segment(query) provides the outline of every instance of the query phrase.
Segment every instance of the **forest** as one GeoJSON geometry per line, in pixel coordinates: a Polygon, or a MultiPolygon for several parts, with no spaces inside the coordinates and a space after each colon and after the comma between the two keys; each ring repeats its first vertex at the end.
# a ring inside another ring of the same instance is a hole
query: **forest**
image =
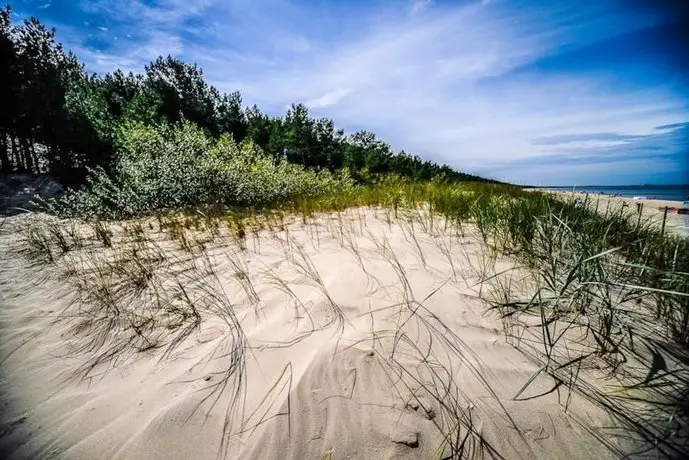
{"type": "Polygon", "coordinates": [[[486,181],[479,177],[459,172],[446,165],[440,165],[404,151],[394,152],[388,144],[369,131],[346,134],[329,118],[313,118],[304,104],[296,103],[282,116],[269,116],[256,106],[244,107],[240,92],[224,94],[204,80],[202,69],[172,56],[161,56],[146,66],[142,74],[126,73],[120,70],[102,75],[90,73],[75,55],[57,42],[55,30],[47,28],[35,17],[13,25],[10,6],[6,6],[0,13],[0,77],[5,83],[2,87],[3,110],[0,114],[0,170],[4,173],[49,173],[63,183],[72,186],[83,184],[90,169],[100,168],[107,173],[115,167],[123,128],[133,126],[178,126],[183,123],[193,124],[212,140],[231,135],[236,144],[248,139],[268,156],[316,170],[336,171],[346,169],[353,180],[363,183],[382,174],[393,173],[409,179],[422,181],[437,178],[454,181],[486,181]]]}

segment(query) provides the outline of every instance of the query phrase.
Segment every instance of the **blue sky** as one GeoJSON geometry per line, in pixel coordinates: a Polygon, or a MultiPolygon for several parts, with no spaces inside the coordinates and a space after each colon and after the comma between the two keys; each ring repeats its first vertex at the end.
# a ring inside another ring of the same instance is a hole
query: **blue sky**
{"type": "Polygon", "coordinates": [[[352,0],[344,1],[308,0],[24,0],[11,3],[17,19],[32,15],[57,28],[59,41],[75,52],[91,71],[102,73],[119,68],[137,72],[162,53],[200,64],[208,81],[223,91],[240,90],[247,105],[256,104],[270,114],[281,115],[292,102],[305,102],[314,116],[328,116],[349,133],[363,128],[374,132],[398,150],[402,149],[466,171],[513,182],[541,185],[668,183],[689,182],[689,28],[687,8],[669,0],[564,1],[450,0],[352,0]]]}

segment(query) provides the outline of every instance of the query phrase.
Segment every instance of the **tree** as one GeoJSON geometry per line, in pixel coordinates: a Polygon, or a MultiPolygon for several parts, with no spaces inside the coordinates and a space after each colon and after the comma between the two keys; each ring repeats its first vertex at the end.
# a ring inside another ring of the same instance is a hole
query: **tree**
{"type": "Polygon", "coordinates": [[[234,92],[230,94],[224,94],[220,100],[217,109],[217,126],[216,130],[218,134],[231,133],[236,141],[239,142],[246,138],[248,129],[247,122],[247,118],[242,109],[242,99],[239,92],[234,92]]]}
{"type": "Polygon", "coordinates": [[[168,55],[166,58],[160,57],[146,67],[146,76],[144,84],[155,94],[160,102],[158,113],[172,123],[188,120],[209,131],[214,135],[218,135],[215,108],[217,104],[218,93],[204,81],[202,71],[195,65],[190,65],[168,55]]]}
{"type": "MultiPolygon", "coordinates": [[[[247,108],[245,112],[245,117],[247,121],[247,134],[248,138],[252,139],[254,143],[264,149],[268,146],[271,134],[271,121],[268,116],[263,113],[255,104],[252,108],[247,108]]],[[[270,152],[269,153],[274,154],[274,152],[270,152]]]]}
{"type": "Polygon", "coordinates": [[[51,168],[60,163],[68,163],[68,154],[61,149],[61,141],[67,130],[66,123],[65,94],[72,80],[83,74],[82,67],[73,55],[64,53],[60,44],[56,42],[54,29],[48,30],[35,18],[26,19],[20,26],[12,27],[8,21],[9,7],[3,15],[3,38],[9,37],[13,46],[9,47],[5,41],[5,51],[14,53],[8,57],[8,64],[2,72],[7,74],[12,85],[11,92],[12,110],[10,114],[11,119],[5,122],[6,137],[11,145],[13,168],[18,171],[35,173],[46,167],[51,168]],[[37,146],[41,146],[42,158],[37,155],[37,146]]]}
{"type": "Polygon", "coordinates": [[[18,115],[16,111],[18,102],[16,92],[19,85],[17,77],[17,58],[15,45],[11,37],[11,10],[9,5],[0,10],[0,64],[0,80],[5,83],[0,87],[0,99],[5,102],[2,110],[0,110],[0,171],[4,173],[12,172],[13,168],[13,163],[8,154],[10,147],[10,138],[13,134],[14,122],[18,115]]]}
{"type": "Polygon", "coordinates": [[[335,130],[334,123],[331,119],[321,118],[314,125],[315,135],[317,142],[317,148],[320,153],[319,158],[319,166],[328,168],[329,170],[334,171],[343,167],[344,151],[344,132],[341,130],[335,130]]]}
{"type": "Polygon", "coordinates": [[[276,159],[284,157],[286,148],[289,152],[288,141],[285,132],[285,127],[282,119],[278,117],[269,119],[269,135],[267,144],[265,150],[276,159]]]}
{"type": "Polygon", "coordinates": [[[88,168],[99,166],[108,166],[114,154],[115,124],[109,110],[108,96],[109,92],[96,76],[91,76],[72,84],[65,96],[65,107],[67,114],[66,126],[67,130],[66,134],[60,142],[62,151],[68,151],[67,157],[61,164],[54,167],[54,172],[71,175],[70,181],[78,182],[84,178],[88,168]],[[58,168],[65,168],[62,172],[58,168]]]}
{"type": "Polygon", "coordinates": [[[308,115],[308,110],[304,104],[293,104],[284,117],[284,131],[285,147],[288,148],[288,158],[291,162],[313,167],[319,165],[314,150],[315,139],[313,126],[314,122],[308,115]]]}
{"type": "Polygon", "coordinates": [[[388,144],[376,138],[375,134],[362,130],[348,137],[347,140],[348,145],[345,151],[344,165],[352,169],[359,170],[366,169],[371,173],[383,173],[391,171],[391,161],[392,153],[388,144]]]}
{"type": "Polygon", "coordinates": [[[118,118],[124,116],[126,109],[132,101],[143,89],[143,78],[139,75],[135,75],[130,72],[127,76],[119,69],[111,73],[106,74],[100,83],[104,89],[103,93],[108,104],[108,111],[113,117],[118,118]]]}

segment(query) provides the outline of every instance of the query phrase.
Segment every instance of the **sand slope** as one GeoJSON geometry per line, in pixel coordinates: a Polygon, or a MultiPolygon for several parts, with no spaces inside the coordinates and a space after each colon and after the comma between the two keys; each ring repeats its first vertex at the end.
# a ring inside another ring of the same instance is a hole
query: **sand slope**
{"type": "MultiPolygon", "coordinates": [[[[208,243],[176,276],[187,281],[188,293],[203,305],[201,319],[173,349],[166,348],[175,335],[172,325],[160,332],[157,347],[137,352],[121,346],[122,338],[105,337],[100,345],[88,341],[97,325],[84,323],[83,308],[74,303],[74,288],[55,267],[33,266],[14,252],[23,216],[13,217],[1,231],[2,259],[0,277],[1,395],[0,458],[128,459],[247,458],[314,459],[495,457],[500,458],[609,458],[623,445],[601,431],[615,423],[601,408],[573,393],[566,412],[562,402],[568,393],[556,389],[551,378],[541,374],[516,402],[513,397],[540,366],[504,340],[501,321],[479,297],[478,271],[490,264],[481,245],[468,229],[464,236],[436,221],[393,219],[389,211],[351,210],[337,215],[322,216],[306,224],[296,220],[284,229],[263,230],[247,237],[244,251],[229,241],[208,243]],[[252,287],[238,273],[238,263],[245,269],[252,287]]],[[[167,258],[182,253],[165,232],[149,231],[167,258]]],[[[94,244],[90,257],[101,257],[109,251],[94,244]]]]}

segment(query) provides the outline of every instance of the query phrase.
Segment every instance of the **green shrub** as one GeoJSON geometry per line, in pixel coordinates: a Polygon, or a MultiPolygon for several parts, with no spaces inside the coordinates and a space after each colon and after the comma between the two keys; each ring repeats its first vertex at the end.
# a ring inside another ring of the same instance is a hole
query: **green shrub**
{"type": "Polygon", "coordinates": [[[101,169],[90,171],[85,188],[68,192],[59,199],[45,203],[50,210],[59,214],[86,217],[102,217],[117,218],[144,214],[163,209],[179,209],[211,204],[218,205],[257,207],[274,204],[299,197],[335,193],[352,187],[352,182],[345,171],[337,177],[327,171],[312,171],[284,160],[276,161],[264,154],[258,146],[248,140],[238,144],[228,135],[215,141],[193,124],[151,126],[138,123],[130,123],[120,128],[118,133],[116,166],[110,175],[101,169]]]}

